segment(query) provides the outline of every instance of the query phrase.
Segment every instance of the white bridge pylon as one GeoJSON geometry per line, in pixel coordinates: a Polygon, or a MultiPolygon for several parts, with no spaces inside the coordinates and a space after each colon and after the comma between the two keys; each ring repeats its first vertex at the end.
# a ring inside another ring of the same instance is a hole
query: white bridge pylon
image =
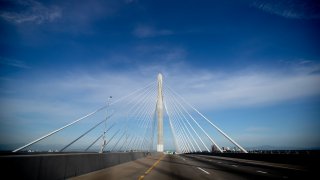
{"type": "Polygon", "coordinates": [[[157,152],[163,152],[164,149],[163,144],[163,96],[162,79],[162,75],[160,72],[158,75],[158,90],[157,103],[156,108],[157,112],[158,128],[158,139],[157,148],[157,152]]]}
{"type": "MultiPolygon", "coordinates": [[[[236,146],[243,154],[248,152],[192,105],[163,81],[163,76],[160,72],[157,77],[157,81],[154,81],[145,86],[111,102],[111,96],[106,104],[94,111],[40,137],[12,151],[15,152],[25,150],[36,149],[37,144],[42,143],[46,145],[50,149],[50,142],[46,143],[50,137],[59,136],[60,133],[66,143],[61,145],[58,152],[71,151],[76,150],[98,152],[102,153],[107,152],[150,151],[162,152],[166,149],[165,142],[170,142],[163,137],[167,137],[164,125],[168,123],[173,139],[174,147],[176,152],[181,153],[203,152],[205,151],[210,152],[213,150],[220,152],[224,152],[213,137],[212,132],[218,132],[226,139],[236,146]],[[71,130],[82,123],[83,127],[78,130],[71,130]],[[70,131],[70,138],[66,137],[66,131],[70,131]],[[154,141],[156,133],[157,141],[154,141]],[[73,134],[78,134],[72,137],[73,134]]],[[[54,141],[52,144],[58,144],[54,141]]]]}

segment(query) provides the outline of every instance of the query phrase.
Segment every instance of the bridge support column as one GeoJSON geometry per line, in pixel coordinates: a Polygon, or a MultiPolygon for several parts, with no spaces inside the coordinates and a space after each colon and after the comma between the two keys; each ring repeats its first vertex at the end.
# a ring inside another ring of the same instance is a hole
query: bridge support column
{"type": "Polygon", "coordinates": [[[157,152],[163,152],[164,147],[163,146],[163,100],[162,83],[162,75],[160,72],[158,75],[158,88],[157,105],[157,111],[158,129],[158,139],[157,148],[157,152]]]}

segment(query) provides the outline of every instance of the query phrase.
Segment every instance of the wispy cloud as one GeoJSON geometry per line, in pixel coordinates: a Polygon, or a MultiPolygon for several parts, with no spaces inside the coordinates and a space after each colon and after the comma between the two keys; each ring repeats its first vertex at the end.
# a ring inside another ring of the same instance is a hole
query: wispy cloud
{"type": "MultiPolygon", "coordinates": [[[[137,68],[135,71],[121,72],[103,72],[97,73],[71,72],[64,74],[40,77],[31,80],[12,81],[15,85],[9,86],[12,88],[20,86],[25,88],[16,90],[20,97],[26,95],[26,97],[19,104],[16,99],[11,105],[20,104],[30,104],[28,102],[42,101],[38,104],[49,103],[48,105],[41,105],[41,107],[49,107],[52,103],[61,103],[68,107],[75,105],[85,111],[87,105],[98,105],[104,102],[111,95],[114,99],[119,98],[144,85],[156,79],[156,74],[163,71],[165,85],[169,86],[186,98],[190,103],[194,104],[202,109],[222,109],[239,107],[262,106],[302,98],[320,95],[320,74],[311,74],[306,71],[298,71],[292,70],[292,73],[285,74],[277,71],[243,71],[234,73],[212,72],[204,70],[194,70],[183,64],[174,63],[168,66],[156,65],[151,65],[137,68]]],[[[40,109],[36,106],[23,105],[24,108],[10,108],[19,111],[24,111],[37,113],[47,111],[42,108],[40,109]]],[[[7,103],[11,99],[6,99],[7,103]]],[[[53,111],[48,108],[48,112],[53,111]]]]}
{"type": "Polygon", "coordinates": [[[250,126],[252,127],[247,127],[249,128],[245,129],[246,132],[251,133],[264,133],[270,131],[270,128],[266,127],[256,126],[250,126]]]}
{"type": "MultiPolygon", "coordinates": [[[[214,72],[206,70],[198,70],[184,64],[172,64],[168,65],[150,65],[138,68],[133,71],[119,72],[107,70],[92,72],[76,71],[72,70],[66,73],[49,74],[41,76],[22,78],[19,80],[11,80],[2,90],[14,90],[15,92],[9,96],[0,96],[0,119],[6,119],[6,123],[10,123],[14,128],[23,122],[27,122],[36,124],[40,122],[49,124],[53,124],[57,123],[62,124],[69,122],[75,118],[91,111],[105,103],[109,96],[113,96],[114,100],[124,96],[136,89],[138,89],[155,80],[157,72],[163,72],[164,76],[164,84],[169,86],[202,111],[218,109],[224,109],[261,106],[266,106],[287,101],[294,101],[298,99],[320,95],[320,74],[298,69],[294,66],[289,67],[290,74],[275,70],[256,70],[240,71],[231,73],[225,72],[214,72]]],[[[246,133],[266,133],[267,129],[259,126],[246,129],[246,133]]],[[[315,64],[311,63],[310,70],[315,64]]]]}
{"type": "Polygon", "coordinates": [[[13,7],[12,10],[3,11],[0,13],[0,17],[10,22],[17,23],[17,24],[31,22],[29,23],[41,24],[45,22],[51,22],[57,19],[62,17],[62,10],[60,7],[56,6],[46,6],[39,2],[34,0],[17,0],[19,1],[14,1],[10,2],[13,7]]]}
{"type": "Polygon", "coordinates": [[[125,0],[123,1],[127,4],[130,4],[136,2],[138,0],[125,0]]]}
{"type": "Polygon", "coordinates": [[[277,15],[287,18],[300,19],[318,19],[320,18],[320,14],[319,10],[320,6],[318,1],[314,0],[306,0],[302,1],[298,0],[281,0],[283,1],[275,0],[258,0],[253,3],[253,6],[266,12],[277,15]]]}
{"type": "MultiPolygon", "coordinates": [[[[159,44],[156,45],[150,44],[146,45],[140,45],[135,47],[134,49],[135,53],[147,58],[152,62],[160,62],[167,63],[181,61],[185,59],[187,55],[187,53],[186,49],[182,47],[169,45],[159,44]]],[[[162,63],[157,63],[160,64],[162,63]]]]}
{"type": "Polygon", "coordinates": [[[0,64],[8,66],[12,66],[13,67],[27,69],[31,67],[29,66],[24,62],[19,60],[13,59],[8,58],[0,57],[0,64]]]}
{"type": "Polygon", "coordinates": [[[319,94],[320,90],[318,85],[320,82],[320,76],[316,75],[297,74],[291,75],[287,75],[275,72],[257,72],[253,73],[241,73],[230,76],[226,74],[217,74],[218,78],[213,77],[208,80],[199,81],[192,78],[195,82],[189,85],[191,92],[184,92],[186,97],[191,97],[191,100],[201,106],[207,108],[209,107],[214,108],[224,108],[263,105],[272,104],[319,94]],[[197,93],[201,89],[203,93],[197,93]],[[191,96],[191,93],[196,95],[191,96]]]}
{"type": "Polygon", "coordinates": [[[311,65],[302,67],[297,65],[295,66],[291,66],[284,70],[264,70],[260,69],[256,70],[245,70],[231,73],[221,72],[200,71],[194,72],[184,67],[180,67],[181,71],[173,74],[171,73],[168,78],[171,86],[179,92],[191,102],[204,109],[218,109],[259,106],[263,106],[304,98],[320,95],[320,73],[311,73],[319,65],[313,64],[311,65]]]}
{"type": "Polygon", "coordinates": [[[173,31],[166,29],[157,29],[153,27],[149,26],[142,25],[138,26],[134,29],[133,33],[136,37],[143,38],[147,38],[151,37],[160,36],[172,35],[173,33],[173,31]]]}

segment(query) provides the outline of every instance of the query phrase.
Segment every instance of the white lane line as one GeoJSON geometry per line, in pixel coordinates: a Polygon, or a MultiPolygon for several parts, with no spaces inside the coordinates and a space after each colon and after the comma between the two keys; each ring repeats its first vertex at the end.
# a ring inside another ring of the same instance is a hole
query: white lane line
{"type": "Polygon", "coordinates": [[[185,161],[185,159],[183,157],[182,159],[185,161]]]}
{"type": "Polygon", "coordinates": [[[236,165],[231,165],[234,167],[239,167],[236,165]]]}
{"type": "Polygon", "coordinates": [[[197,168],[207,174],[211,174],[210,173],[199,167],[197,167],[197,168]]]}
{"type": "Polygon", "coordinates": [[[218,162],[220,164],[223,162],[218,162]]]}
{"type": "Polygon", "coordinates": [[[262,171],[255,171],[263,174],[266,174],[268,172],[262,171]]]}
{"type": "MultiPolygon", "coordinates": [[[[217,160],[221,159],[222,160],[228,160],[240,162],[249,163],[249,164],[262,165],[272,167],[282,168],[295,170],[300,171],[306,171],[306,169],[301,166],[296,166],[285,164],[270,163],[258,161],[252,160],[239,159],[235,158],[219,157],[213,157],[217,160]]],[[[207,157],[209,156],[203,155],[198,155],[203,157],[207,157]]]]}

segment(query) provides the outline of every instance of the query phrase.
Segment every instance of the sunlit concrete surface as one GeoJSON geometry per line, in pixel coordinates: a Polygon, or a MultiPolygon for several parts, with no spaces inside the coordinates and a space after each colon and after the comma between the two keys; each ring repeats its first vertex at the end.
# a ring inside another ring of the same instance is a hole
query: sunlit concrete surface
{"type": "Polygon", "coordinates": [[[172,179],[195,179],[199,180],[214,179],[229,179],[233,180],[252,179],[302,179],[310,177],[311,173],[307,170],[301,167],[284,164],[270,163],[259,161],[248,161],[232,158],[225,158],[210,156],[188,155],[159,155],[150,157],[148,157],[112,167],[90,173],[80,176],[72,178],[77,180],[94,179],[143,179],[150,180],[159,179],[163,180],[172,179]]]}

